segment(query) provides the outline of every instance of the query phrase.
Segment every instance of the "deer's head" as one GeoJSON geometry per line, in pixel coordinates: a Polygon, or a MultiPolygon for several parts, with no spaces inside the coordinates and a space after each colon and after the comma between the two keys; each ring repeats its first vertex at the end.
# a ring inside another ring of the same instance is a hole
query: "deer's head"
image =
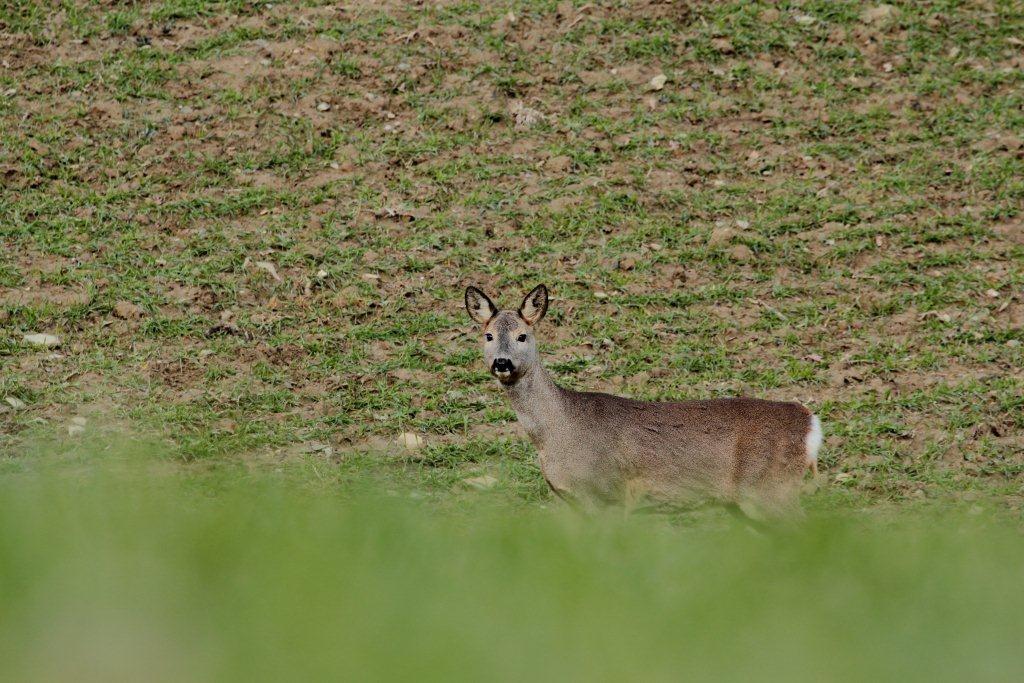
{"type": "Polygon", "coordinates": [[[468,287],[465,294],[465,304],[471,318],[482,326],[482,336],[485,362],[491,374],[507,387],[512,385],[540,363],[534,331],[534,326],[545,314],[548,304],[548,293],[545,285],[539,285],[527,294],[518,310],[498,310],[484,292],[473,286],[468,287]]]}

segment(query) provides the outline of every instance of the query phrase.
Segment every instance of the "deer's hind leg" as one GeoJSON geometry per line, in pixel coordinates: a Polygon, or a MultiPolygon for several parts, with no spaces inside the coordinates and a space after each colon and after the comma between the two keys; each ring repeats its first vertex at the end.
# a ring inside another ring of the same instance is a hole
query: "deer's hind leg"
{"type": "Polygon", "coordinates": [[[648,490],[646,483],[639,479],[627,479],[623,485],[622,498],[623,515],[627,517],[639,508],[647,496],[648,490]]]}
{"type": "Polygon", "coordinates": [[[754,487],[750,487],[740,493],[735,505],[747,518],[761,525],[772,526],[789,526],[799,523],[806,517],[800,503],[800,482],[769,480],[754,487]]]}
{"type": "Polygon", "coordinates": [[[738,477],[736,505],[748,518],[762,524],[774,526],[788,526],[802,521],[805,516],[799,501],[803,477],[806,470],[805,455],[802,444],[780,443],[762,460],[755,461],[759,464],[738,477]]]}

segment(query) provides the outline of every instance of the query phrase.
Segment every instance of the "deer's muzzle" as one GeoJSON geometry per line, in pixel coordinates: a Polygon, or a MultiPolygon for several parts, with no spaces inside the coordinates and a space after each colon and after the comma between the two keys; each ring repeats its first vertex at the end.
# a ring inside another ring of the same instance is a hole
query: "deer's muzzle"
{"type": "Polygon", "coordinates": [[[508,383],[512,381],[514,377],[515,367],[511,360],[507,358],[496,358],[492,364],[492,373],[503,383],[508,383]]]}

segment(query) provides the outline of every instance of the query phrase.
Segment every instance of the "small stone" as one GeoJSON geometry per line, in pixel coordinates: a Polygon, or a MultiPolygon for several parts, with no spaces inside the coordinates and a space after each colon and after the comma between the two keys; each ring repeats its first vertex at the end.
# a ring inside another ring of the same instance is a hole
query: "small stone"
{"type": "Polygon", "coordinates": [[[466,486],[480,490],[487,490],[492,488],[499,482],[495,477],[488,475],[483,475],[481,476],[468,478],[463,480],[463,482],[466,486]]]}
{"type": "Polygon", "coordinates": [[[421,449],[425,444],[425,440],[420,436],[414,433],[407,432],[399,435],[396,440],[396,443],[401,446],[410,451],[415,451],[421,449]]]}
{"type": "Polygon", "coordinates": [[[1021,341],[1016,339],[1009,339],[1005,345],[1010,348],[1016,348],[1021,346],[1021,341]]]}
{"type": "Polygon", "coordinates": [[[20,410],[26,408],[26,403],[16,397],[12,396],[7,396],[5,401],[12,409],[16,410],[20,410]]]}
{"type": "Polygon", "coordinates": [[[316,109],[321,112],[331,111],[331,105],[326,102],[320,102],[316,105],[316,109]]]}
{"type": "Polygon", "coordinates": [[[871,24],[875,24],[887,22],[898,16],[899,10],[891,4],[882,4],[875,7],[865,9],[860,16],[860,20],[865,23],[871,24]]]}
{"type": "Polygon", "coordinates": [[[667,82],[667,77],[664,73],[659,73],[650,79],[648,86],[650,90],[659,91],[663,89],[667,82]]]}
{"type": "Polygon", "coordinates": [[[58,336],[42,333],[32,333],[30,334],[26,334],[23,338],[23,342],[30,345],[48,348],[55,348],[61,346],[61,341],[58,336]]]}

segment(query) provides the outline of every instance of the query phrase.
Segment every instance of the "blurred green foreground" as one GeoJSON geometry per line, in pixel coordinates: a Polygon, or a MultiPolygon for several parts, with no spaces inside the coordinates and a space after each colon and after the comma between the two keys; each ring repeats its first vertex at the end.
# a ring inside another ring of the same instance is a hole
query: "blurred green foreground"
{"type": "Polygon", "coordinates": [[[1018,531],[983,515],[967,520],[916,517],[912,520],[812,519],[801,532],[759,537],[740,526],[682,528],[659,516],[584,518],[559,510],[508,509],[488,502],[486,493],[461,506],[439,506],[361,485],[334,492],[274,472],[184,473],[155,457],[123,449],[114,455],[82,454],[56,464],[7,463],[0,467],[0,679],[21,681],[388,680],[905,680],[1007,681],[1024,679],[1024,543],[1018,531]]]}

